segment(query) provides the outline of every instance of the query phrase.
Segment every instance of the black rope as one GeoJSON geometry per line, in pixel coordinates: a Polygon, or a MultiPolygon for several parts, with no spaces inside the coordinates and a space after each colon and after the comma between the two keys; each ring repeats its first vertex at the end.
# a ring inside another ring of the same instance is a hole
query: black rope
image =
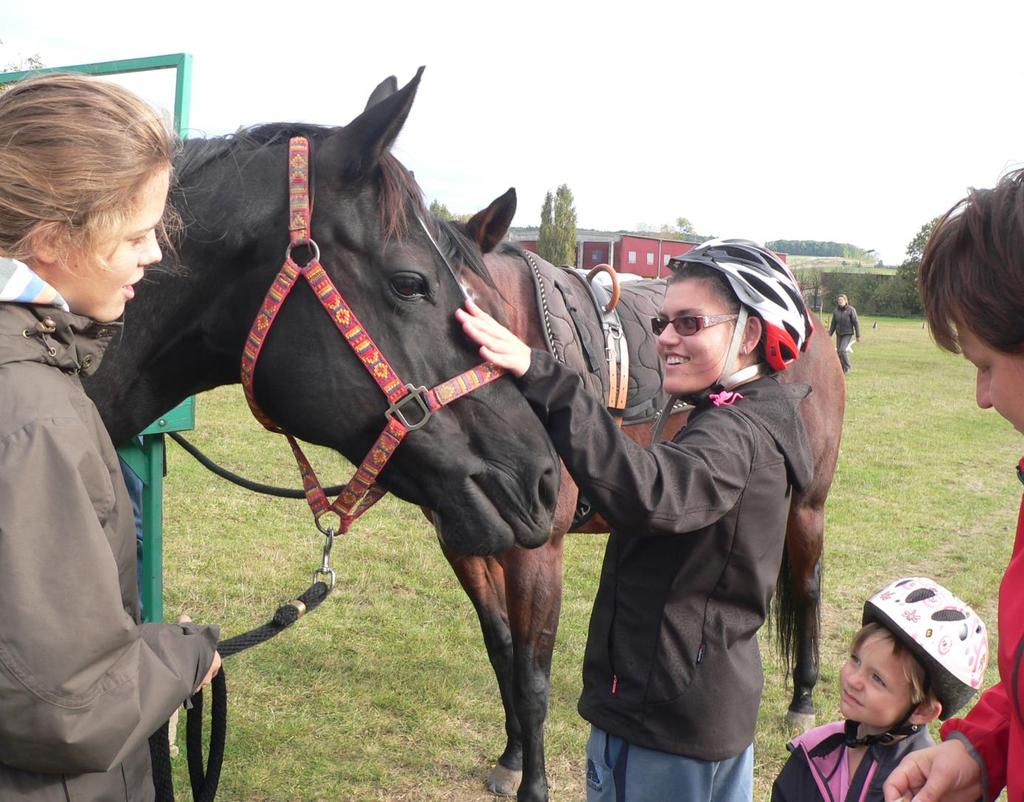
{"type": "Polygon", "coordinates": [[[323,581],[316,581],[294,601],[283,604],[277,610],[272,619],[265,624],[252,630],[219,643],[218,650],[222,657],[228,657],[272,638],[291,625],[307,612],[314,610],[328,595],[330,589],[323,581]]]}
{"type": "MultiPolygon", "coordinates": [[[[205,768],[203,762],[202,718],[203,702],[201,690],[192,696],[186,724],[186,743],[189,774],[194,802],[214,802],[223,763],[227,724],[227,693],[224,667],[212,680],[210,751],[205,768]]],[[[331,588],[323,581],[315,581],[307,590],[294,600],[280,606],[270,621],[249,631],[219,643],[217,649],[222,657],[228,657],[269,640],[293,624],[306,613],[316,609],[330,593],[331,588]]],[[[170,757],[168,723],[149,738],[154,785],[156,789],[156,802],[174,802],[173,781],[170,757]]]]}
{"type": "MultiPolygon", "coordinates": [[[[276,497],[294,499],[302,499],[306,497],[304,490],[295,490],[268,485],[255,482],[232,472],[215,463],[178,432],[168,432],[169,437],[173,440],[202,465],[216,475],[232,483],[251,491],[276,497]]],[[[337,485],[324,488],[324,492],[328,495],[337,495],[343,490],[344,485],[337,485]]]]}

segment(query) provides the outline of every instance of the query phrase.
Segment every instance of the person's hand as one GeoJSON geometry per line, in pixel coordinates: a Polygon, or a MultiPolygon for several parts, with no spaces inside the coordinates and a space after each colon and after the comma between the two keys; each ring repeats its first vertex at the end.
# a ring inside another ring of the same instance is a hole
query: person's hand
{"type": "MultiPolygon", "coordinates": [[[[222,658],[219,652],[215,651],[211,665],[206,674],[192,693],[197,693],[204,687],[210,684],[222,666],[222,658]]],[[[179,616],[175,621],[180,624],[193,622],[190,616],[184,614],[179,616]]]]}
{"type": "Polygon", "coordinates": [[[983,796],[981,785],[981,768],[961,741],[953,739],[932,747],[909,753],[893,771],[883,786],[884,799],[888,802],[975,802],[983,796]]]}
{"type": "Polygon", "coordinates": [[[467,336],[480,346],[479,354],[486,360],[509,371],[513,376],[519,377],[526,373],[530,366],[531,358],[531,349],[514,334],[481,309],[471,300],[467,299],[465,307],[456,310],[455,315],[467,336]]]}
{"type": "Polygon", "coordinates": [[[222,658],[218,651],[214,651],[213,660],[209,669],[197,688],[195,690],[196,693],[202,688],[210,684],[215,676],[218,674],[222,666],[222,658]]]}

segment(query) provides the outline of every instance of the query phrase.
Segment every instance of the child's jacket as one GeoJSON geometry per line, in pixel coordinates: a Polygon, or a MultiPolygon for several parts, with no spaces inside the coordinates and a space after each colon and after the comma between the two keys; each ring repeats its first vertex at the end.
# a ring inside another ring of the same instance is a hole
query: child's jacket
{"type": "Polygon", "coordinates": [[[854,776],[849,777],[845,789],[839,779],[845,772],[846,751],[843,720],[815,728],[793,739],[787,746],[792,754],[773,785],[772,802],[883,802],[882,786],[889,775],[907,753],[932,746],[934,742],[926,728],[891,744],[873,744],[869,746],[854,776]]]}

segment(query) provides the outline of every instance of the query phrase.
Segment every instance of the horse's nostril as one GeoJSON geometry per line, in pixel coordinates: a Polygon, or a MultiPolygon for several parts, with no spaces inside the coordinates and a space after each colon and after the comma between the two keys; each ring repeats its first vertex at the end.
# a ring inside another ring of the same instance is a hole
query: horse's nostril
{"type": "Polygon", "coordinates": [[[553,511],[557,503],[560,489],[560,469],[559,471],[556,464],[543,469],[539,478],[538,497],[540,507],[546,510],[553,511]]]}

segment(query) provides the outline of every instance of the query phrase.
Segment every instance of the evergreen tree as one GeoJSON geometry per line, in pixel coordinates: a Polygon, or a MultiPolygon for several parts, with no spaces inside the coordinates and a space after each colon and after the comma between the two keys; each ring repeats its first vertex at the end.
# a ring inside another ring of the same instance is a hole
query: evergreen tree
{"type": "Polygon", "coordinates": [[[452,220],[453,216],[445,204],[442,203],[436,199],[435,199],[430,203],[429,210],[432,215],[441,220],[452,220]]]}
{"type": "Polygon", "coordinates": [[[548,260],[555,264],[575,266],[576,262],[577,245],[576,234],[577,217],[572,193],[567,184],[563,184],[557,188],[554,204],[554,252],[557,258],[548,260]]]}
{"type": "Polygon", "coordinates": [[[559,264],[555,251],[555,236],[553,216],[554,197],[550,191],[546,193],[541,213],[541,221],[539,230],[537,247],[539,256],[544,259],[554,264],[559,264]]]}

